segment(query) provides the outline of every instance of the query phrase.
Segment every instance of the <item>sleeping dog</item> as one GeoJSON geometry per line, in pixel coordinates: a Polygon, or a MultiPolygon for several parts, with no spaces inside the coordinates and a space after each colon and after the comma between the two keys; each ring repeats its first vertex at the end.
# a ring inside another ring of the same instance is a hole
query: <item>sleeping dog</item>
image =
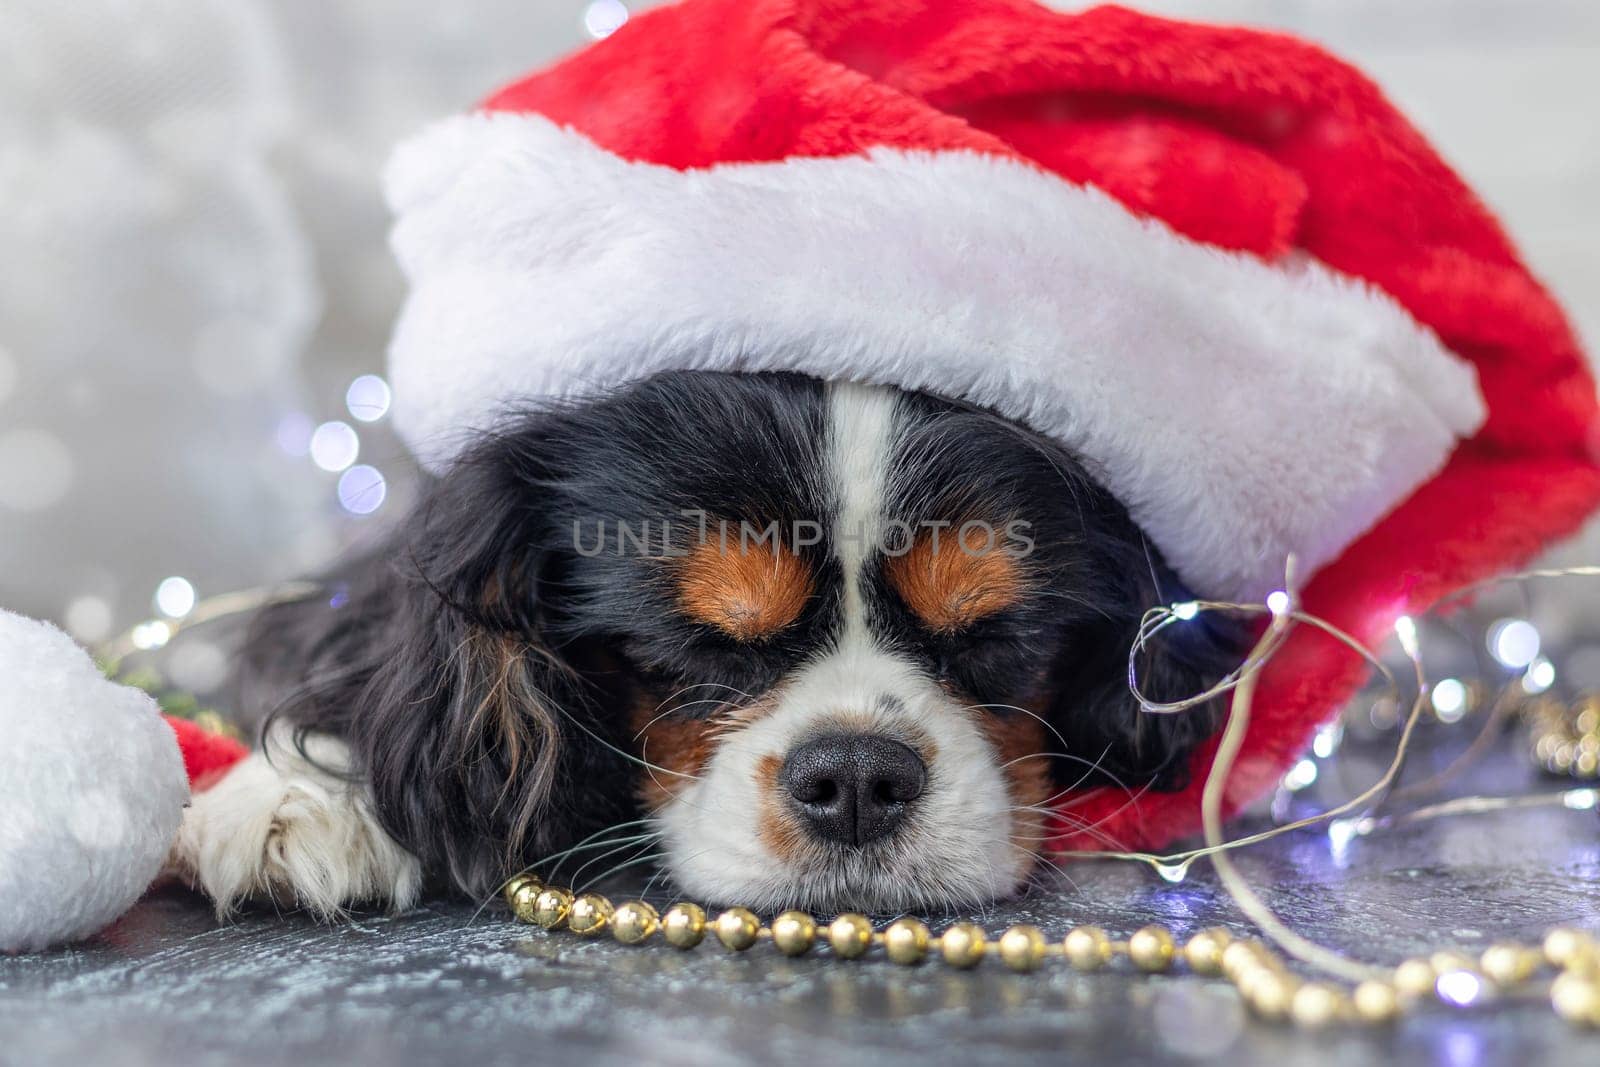
{"type": "MultiPolygon", "coordinates": [[[[447,470],[427,481],[415,509],[380,548],[333,570],[316,596],[266,609],[253,624],[243,659],[250,690],[272,694],[262,750],[191,804],[174,858],[223,910],[258,896],[332,915],[359,903],[407,907],[427,888],[483,895],[516,871],[613,827],[644,826],[627,836],[686,893],[715,902],[882,911],[970,903],[1016,893],[1046,856],[1047,826],[1062,795],[1078,789],[1169,790],[1182,784],[1189,754],[1217,725],[1216,708],[1165,716],[1144,714],[1129,687],[1129,650],[1145,609],[1189,596],[1123,508],[1064,447],[992,413],[925,394],[785,375],[672,371],[583,402],[530,408],[477,438],[447,470]]],[[[1204,689],[1239,661],[1239,636],[1199,619],[1138,664],[1145,697],[1174,700],[1204,689]]]]}

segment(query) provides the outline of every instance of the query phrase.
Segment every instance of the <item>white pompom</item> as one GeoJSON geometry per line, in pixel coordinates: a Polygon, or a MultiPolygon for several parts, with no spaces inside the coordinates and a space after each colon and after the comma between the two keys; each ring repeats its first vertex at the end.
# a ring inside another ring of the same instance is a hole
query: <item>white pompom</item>
{"type": "Polygon", "coordinates": [[[96,933],[129,908],[156,877],[179,825],[188,796],[187,778],[175,737],[147,693],[107,681],[88,656],[65,634],[50,625],[0,610],[0,952],[29,951],[78,940],[96,933]]]}

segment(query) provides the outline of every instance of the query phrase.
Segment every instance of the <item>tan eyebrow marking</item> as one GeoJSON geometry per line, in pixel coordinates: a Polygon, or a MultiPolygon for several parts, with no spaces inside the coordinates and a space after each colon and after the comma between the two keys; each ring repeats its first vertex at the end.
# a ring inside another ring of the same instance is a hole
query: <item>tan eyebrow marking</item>
{"type": "Polygon", "coordinates": [[[773,635],[795,622],[815,589],[809,568],[799,556],[785,545],[722,546],[713,540],[696,545],[678,567],[679,600],[686,614],[741,641],[759,640],[773,635]]]}
{"type": "Polygon", "coordinates": [[[908,606],[932,632],[951,635],[1018,602],[1024,587],[1022,570],[1015,556],[992,542],[986,531],[971,526],[961,535],[954,529],[933,533],[921,533],[907,553],[885,559],[885,576],[908,606]]]}

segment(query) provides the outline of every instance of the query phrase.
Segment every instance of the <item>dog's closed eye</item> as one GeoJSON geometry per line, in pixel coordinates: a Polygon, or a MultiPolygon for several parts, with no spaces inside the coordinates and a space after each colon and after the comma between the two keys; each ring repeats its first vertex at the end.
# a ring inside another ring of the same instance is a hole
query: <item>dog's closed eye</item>
{"type": "Polygon", "coordinates": [[[680,605],[688,617],[717,629],[739,641],[755,641],[775,635],[797,620],[813,592],[813,579],[808,565],[786,545],[742,544],[735,538],[725,546],[714,537],[694,546],[680,563],[677,577],[680,605]]]}
{"type": "Polygon", "coordinates": [[[885,560],[885,575],[897,594],[930,632],[946,635],[958,633],[979,620],[995,614],[1017,603],[1026,587],[1021,565],[1014,555],[993,542],[992,529],[985,525],[981,531],[975,527],[947,531],[941,538],[932,533],[921,534],[905,554],[885,560]]]}

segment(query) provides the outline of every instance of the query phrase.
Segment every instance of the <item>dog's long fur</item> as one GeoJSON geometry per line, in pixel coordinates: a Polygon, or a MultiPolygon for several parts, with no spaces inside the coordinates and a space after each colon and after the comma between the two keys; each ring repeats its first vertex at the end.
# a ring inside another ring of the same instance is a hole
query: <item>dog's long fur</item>
{"type": "MultiPolygon", "coordinates": [[[[781,632],[742,642],[685,615],[664,561],[619,551],[590,556],[575,547],[575,531],[599,517],[633,522],[692,510],[764,523],[827,516],[839,503],[825,476],[830,386],[795,376],[678,373],[585,403],[524,412],[474,443],[451,471],[423,483],[420,502],[380,547],[333,569],[317,596],[262,611],[246,640],[243,673],[251,693],[271,695],[268,730],[313,763],[332,738],[342,756],[318,772],[347,782],[352,811],[368,812],[436,888],[480,895],[525,865],[601,828],[639,816],[639,729],[624,710],[653,705],[690,722],[753,706],[832,646],[840,563],[830,540],[800,551],[820,588],[781,632]],[[675,690],[711,684],[731,694],[708,711],[667,707],[675,690]]],[[[864,578],[877,642],[985,716],[983,726],[1004,731],[1009,709],[1035,708],[1050,730],[1041,748],[1055,768],[1051,792],[1076,782],[1170,789],[1183,783],[1189,754],[1216,726],[1214,709],[1167,717],[1141,714],[1127,686],[1128,649],[1145,608],[1189,596],[1119,505],[1066,451],[987,412],[921,395],[895,394],[896,431],[883,507],[897,516],[1026,515],[1034,545],[1026,566],[1037,595],[953,633],[928,632],[878,570],[864,578]]],[[[1176,698],[1202,689],[1235,664],[1239,637],[1198,619],[1141,665],[1141,685],[1152,699],[1176,698]]],[[[290,885],[303,902],[330,911],[364,897],[395,902],[394,886],[359,885],[328,894],[290,885]]],[[[240,876],[217,893],[221,904],[274,889],[240,876]]],[[[192,843],[183,865],[195,870],[202,843],[192,843]]],[[[197,798],[202,815],[221,801],[197,798]]]]}

